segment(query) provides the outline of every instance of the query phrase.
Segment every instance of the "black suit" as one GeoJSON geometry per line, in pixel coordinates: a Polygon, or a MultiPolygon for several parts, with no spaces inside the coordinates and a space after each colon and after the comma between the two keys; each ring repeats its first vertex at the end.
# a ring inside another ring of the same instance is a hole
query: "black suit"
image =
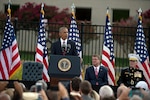
{"type": "Polygon", "coordinates": [[[119,85],[122,83],[128,87],[134,87],[137,83],[137,82],[141,81],[145,81],[144,74],[143,76],[143,71],[139,69],[130,68],[126,68],[121,71],[121,76],[120,76],[118,81],[117,82],[118,86],[119,85]]]}
{"type": "MultiPolygon", "coordinates": [[[[76,56],[78,55],[77,52],[76,46],[74,41],[70,40],[67,40],[67,49],[65,53],[65,55],[69,55],[76,56]]],[[[61,43],[60,38],[59,40],[53,43],[51,47],[51,54],[58,55],[63,55],[63,51],[61,45],[61,43]]]]}
{"type": "Polygon", "coordinates": [[[88,80],[92,85],[96,85],[96,83],[97,81],[99,86],[108,85],[108,74],[107,76],[108,71],[105,67],[101,66],[100,65],[98,76],[98,78],[96,78],[95,71],[94,72],[94,68],[95,67],[91,66],[87,68],[86,71],[85,76],[85,80],[88,80]]]}

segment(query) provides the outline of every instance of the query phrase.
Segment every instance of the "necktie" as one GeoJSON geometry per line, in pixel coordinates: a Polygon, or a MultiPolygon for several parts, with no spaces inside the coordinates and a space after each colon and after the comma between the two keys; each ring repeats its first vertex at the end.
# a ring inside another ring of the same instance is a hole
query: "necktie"
{"type": "MultiPolygon", "coordinates": [[[[98,68],[96,66],[95,71],[96,78],[98,78],[98,68]]],[[[98,82],[96,82],[96,85],[98,85],[98,82]]]]}
{"type": "Polygon", "coordinates": [[[98,68],[96,66],[95,71],[96,78],[98,78],[98,68]]]}
{"type": "Polygon", "coordinates": [[[62,46],[63,44],[63,55],[67,54],[66,53],[66,49],[65,42],[64,40],[62,46]]]}

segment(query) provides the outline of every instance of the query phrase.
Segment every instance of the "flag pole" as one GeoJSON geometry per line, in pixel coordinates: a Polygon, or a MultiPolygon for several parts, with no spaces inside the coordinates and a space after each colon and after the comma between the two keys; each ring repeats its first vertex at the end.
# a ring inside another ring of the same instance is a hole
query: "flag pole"
{"type": "Polygon", "coordinates": [[[139,8],[138,13],[140,20],[142,20],[142,15],[141,17],[142,11],[142,10],[143,9],[139,8]]]}
{"type": "Polygon", "coordinates": [[[8,4],[8,8],[7,11],[9,16],[11,16],[11,9],[10,8],[11,0],[9,0],[8,4]]]}
{"type": "Polygon", "coordinates": [[[44,6],[44,3],[42,3],[41,6],[41,12],[43,16],[44,14],[44,8],[43,10],[44,6]]]}
{"type": "Polygon", "coordinates": [[[74,2],[71,7],[73,17],[76,19],[75,14],[75,7],[74,2]]]}
{"type": "Polygon", "coordinates": [[[139,15],[140,16],[141,16],[142,10],[140,7],[138,11],[139,15]]]}
{"type": "Polygon", "coordinates": [[[106,13],[108,14],[109,10],[109,7],[107,7],[107,9],[106,13]]]}

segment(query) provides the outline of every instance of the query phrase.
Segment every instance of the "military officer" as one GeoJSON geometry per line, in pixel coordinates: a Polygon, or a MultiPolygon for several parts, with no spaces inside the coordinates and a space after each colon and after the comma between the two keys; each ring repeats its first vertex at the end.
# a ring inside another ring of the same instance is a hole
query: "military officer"
{"type": "Polygon", "coordinates": [[[122,70],[121,72],[121,76],[120,76],[118,81],[117,82],[118,85],[122,84],[122,83],[128,87],[135,87],[136,83],[140,81],[145,81],[144,74],[143,76],[143,71],[137,68],[136,69],[137,62],[138,64],[139,59],[138,55],[131,53],[133,54],[130,54],[128,55],[129,59],[129,67],[122,70]]]}

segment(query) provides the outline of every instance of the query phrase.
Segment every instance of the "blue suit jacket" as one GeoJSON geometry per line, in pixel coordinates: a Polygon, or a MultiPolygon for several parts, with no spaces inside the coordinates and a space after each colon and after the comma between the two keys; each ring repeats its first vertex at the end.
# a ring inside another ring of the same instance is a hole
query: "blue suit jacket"
{"type": "MultiPolygon", "coordinates": [[[[60,38],[59,40],[53,43],[51,47],[51,54],[58,55],[63,55],[63,52],[61,47],[61,43],[60,38]]],[[[74,41],[71,40],[67,40],[67,45],[71,45],[70,46],[67,51],[65,55],[69,55],[76,56],[78,55],[77,52],[76,46],[74,41]]]]}
{"type": "Polygon", "coordinates": [[[96,78],[95,71],[94,72],[94,68],[95,67],[91,66],[87,68],[86,71],[85,76],[85,80],[88,80],[92,85],[96,85],[96,83],[97,81],[100,86],[107,85],[108,85],[108,74],[107,76],[108,71],[105,67],[101,66],[100,65],[98,76],[98,78],[96,78]]]}

